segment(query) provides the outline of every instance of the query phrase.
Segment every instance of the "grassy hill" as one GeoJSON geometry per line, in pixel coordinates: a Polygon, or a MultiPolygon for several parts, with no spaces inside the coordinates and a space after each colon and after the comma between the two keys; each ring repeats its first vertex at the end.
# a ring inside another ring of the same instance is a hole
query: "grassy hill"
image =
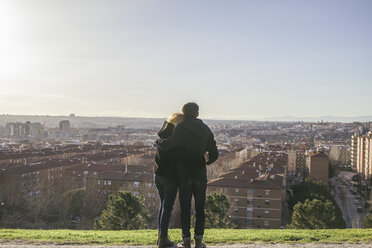
{"type": "MultiPolygon", "coordinates": [[[[372,243],[372,229],[359,229],[299,230],[292,230],[288,229],[282,230],[253,230],[231,229],[208,229],[205,234],[205,242],[209,244],[217,244],[240,243],[244,244],[251,243],[372,243]]],[[[0,229],[0,242],[15,241],[19,242],[43,244],[47,243],[77,245],[86,244],[127,245],[148,245],[155,244],[157,237],[157,230],[116,231],[103,231],[47,230],[0,229]]],[[[170,230],[170,237],[178,242],[181,241],[181,230],[170,230]]]]}

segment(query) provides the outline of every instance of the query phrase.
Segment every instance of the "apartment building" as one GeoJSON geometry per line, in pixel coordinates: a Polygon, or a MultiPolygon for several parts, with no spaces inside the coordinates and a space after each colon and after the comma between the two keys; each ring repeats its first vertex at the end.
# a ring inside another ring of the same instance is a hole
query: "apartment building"
{"type": "Polygon", "coordinates": [[[293,150],[287,152],[288,156],[288,162],[287,173],[288,177],[292,178],[293,177],[296,175],[297,163],[297,152],[293,150]]]}
{"type": "Polygon", "coordinates": [[[33,163],[28,163],[21,166],[3,165],[1,176],[0,187],[2,194],[10,196],[10,195],[29,194],[30,196],[41,193],[45,190],[52,188],[50,187],[62,186],[61,184],[65,167],[72,166],[81,162],[77,160],[44,160],[39,162],[33,163]]]}
{"type": "Polygon", "coordinates": [[[288,155],[281,152],[263,152],[242,163],[236,168],[216,179],[208,182],[208,192],[222,192],[228,197],[230,204],[229,216],[231,221],[236,224],[238,228],[263,228],[267,229],[280,228],[282,221],[283,203],[285,198],[286,169],[288,161],[288,155]]]}
{"type": "Polygon", "coordinates": [[[88,177],[87,186],[87,193],[90,195],[96,195],[101,198],[104,203],[107,197],[111,194],[116,194],[120,191],[126,191],[130,192],[135,196],[143,196],[145,199],[145,203],[148,208],[153,208],[158,206],[159,202],[157,191],[154,181],[154,173],[148,170],[142,166],[134,166],[128,170],[119,172],[111,171],[106,171],[96,176],[92,175],[88,177]]]}
{"type": "Polygon", "coordinates": [[[371,131],[366,134],[367,135],[361,136],[352,136],[352,165],[356,167],[357,172],[361,174],[364,179],[368,179],[371,177],[372,173],[372,133],[371,131]]]}
{"type": "Polygon", "coordinates": [[[46,159],[53,160],[65,159],[71,157],[77,157],[86,156],[91,154],[95,154],[97,147],[90,145],[69,145],[51,148],[45,148],[33,150],[28,150],[16,151],[12,150],[6,151],[0,151],[0,164],[17,164],[22,165],[26,163],[35,163],[46,159]]]}
{"type": "Polygon", "coordinates": [[[312,152],[308,154],[308,159],[309,177],[314,180],[317,181],[321,181],[325,183],[326,184],[328,184],[329,172],[329,159],[328,155],[323,152],[312,152]]]}
{"type": "Polygon", "coordinates": [[[353,135],[351,138],[351,164],[353,171],[357,171],[357,165],[358,149],[358,136],[353,135]]]}
{"type": "MultiPolygon", "coordinates": [[[[71,189],[78,188],[82,188],[80,187],[86,188],[88,179],[96,179],[100,178],[103,174],[107,175],[111,175],[120,174],[128,172],[139,172],[137,171],[146,172],[153,172],[153,165],[136,165],[116,164],[110,165],[112,164],[99,164],[92,162],[83,161],[83,162],[74,166],[69,167],[64,170],[64,180],[66,184],[71,189]]],[[[106,180],[110,180],[110,178],[105,178],[106,180]]]]}

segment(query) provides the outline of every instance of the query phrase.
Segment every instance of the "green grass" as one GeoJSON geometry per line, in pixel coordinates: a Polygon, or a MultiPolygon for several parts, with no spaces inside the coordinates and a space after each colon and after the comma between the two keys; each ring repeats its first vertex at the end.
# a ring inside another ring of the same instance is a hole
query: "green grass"
{"type": "MultiPolygon", "coordinates": [[[[205,231],[205,242],[209,244],[254,243],[372,243],[372,229],[365,229],[303,230],[292,230],[288,229],[282,230],[254,230],[232,229],[210,229],[205,231]]],[[[157,230],[121,231],[91,231],[59,230],[35,230],[13,229],[0,229],[0,242],[14,241],[18,242],[43,244],[47,243],[77,245],[85,244],[96,245],[151,245],[155,244],[157,237],[157,230]]],[[[170,230],[170,237],[178,242],[181,240],[181,230],[170,230]]]]}

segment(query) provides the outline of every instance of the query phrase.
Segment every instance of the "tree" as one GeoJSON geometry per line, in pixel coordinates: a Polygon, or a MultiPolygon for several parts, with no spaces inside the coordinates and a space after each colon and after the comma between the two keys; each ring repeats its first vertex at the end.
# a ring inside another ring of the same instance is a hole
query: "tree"
{"type": "Polygon", "coordinates": [[[307,199],[304,203],[299,203],[295,205],[294,210],[292,216],[292,223],[287,227],[297,229],[320,229],[337,228],[338,226],[336,215],[336,209],[332,202],[328,200],[324,202],[317,199],[311,200],[307,199]]]}
{"type": "Polygon", "coordinates": [[[60,227],[62,207],[63,200],[61,196],[63,189],[61,179],[52,182],[44,181],[39,182],[35,179],[34,181],[31,181],[21,189],[15,184],[11,183],[2,188],[2,202],[4,202],[4,209],[5,213],[1,221],[1,226],[7,228],[31,228],[35,229],[52,228],[56,228],[60,227]]]}
{"type": "Polygon", "coordinates": [[[333,199],[329,192],[327,185],[320,181],[314,181],[310,179],[306,179],[305,181],[300,184],[293,186],[293,197],[291,197],[288,203],[290,208],[288,209],[293,210],[294,206],[299,202],[304,203],[306,199],[312,200],[314,199],[318,199],[322,201],[333,199]]]}
{"type": "Polygon", "coordinates": [[[363,228],[372,228],[372,214],[368,213],[370,214],[365,215],[363,222],[363,228]]]}
{"type": "Polygon", "coordinates": [[[77,189],[73,189],[68,191],[63,194],[64,211],[64,217],[68,220],[72,220],[78,218],[80,219],[82,217],[82,213],[84,209],[84,205],[85,191],[82,187],[77,189]]]}
{"type": "Polygon", "coordinates": [[[95,222],[95,229],[110,230],[133,230],[138,229],[145,228],[148,222],[149,216],[148,210],[146,208],[144,203],[144,199],[134,196],[129,192],[120,192],[116,195],[111,195],[108,197],[107,206],[102,212],[100,216],[95,222]]]}
{"type": "Polygon", "coordinates": [[[228,215],[227,216],[229,209],[230,205],[228,199],[224,194],[220,193],[215,193],[214,191],[214,193],[207,195],[206,200],[205,208],[206,224],[205,222],[206,228],[233,228],[234,224],[230,222],[228,215]]]}
{"type": "Polygon", "coordinates": [[[94,224],[95,220],[100,214],[106,206],[107,196],[105,195],[103,190],[100,190],[99,186],[96,184],[87,184],[87,187],[85,191],[84,212],[83,211],[86,224],[84,228],[90,228],[94,227],[94,224]]]}
{"type": "Polygon", "coordinates": [[[300,184],[293,186],[293,195],[288,202],[289,209],[293,213],[295,205],[299,203],[303,203],[307,200],[312,200],[316,199],[325,202],[328,200],[332,202],[333,206],[335,207],[336,219],[336,228],[346,228],[346,224],[342,217],[342,212],[341,210],[331,195],[327,185],[322,182],[318,181],[312,181],[311,179],[307,179],[300,184]]]}

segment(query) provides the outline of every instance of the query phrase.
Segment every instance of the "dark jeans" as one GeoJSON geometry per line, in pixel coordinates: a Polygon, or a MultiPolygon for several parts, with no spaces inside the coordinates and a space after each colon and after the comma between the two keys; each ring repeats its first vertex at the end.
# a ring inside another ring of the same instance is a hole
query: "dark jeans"
{"type": "Polygon", "coordinates": [[[160,234],[167,234],[171,215],[174,204],[178,189],[178,184],[177,180],[170,178],[160,176],[156,175],[155,178],[155,182],[157,189],[159,193],[160,201],[160,207],[158,217],[158,229],[160,234]]]}
{"type": "Polygon", "coordinates": [[[181,213],[181,217],[182,235],[184,237],[191,237],[190,228],[190,217],[192,196],[194,196],[196,217],[195,224],[195,235],[199,236],[204,234],[205,218],[205,214],[204,212],[206,196],[207,180],[189,180],[185,182],[180,183],[179,194],[181,213]]]}

